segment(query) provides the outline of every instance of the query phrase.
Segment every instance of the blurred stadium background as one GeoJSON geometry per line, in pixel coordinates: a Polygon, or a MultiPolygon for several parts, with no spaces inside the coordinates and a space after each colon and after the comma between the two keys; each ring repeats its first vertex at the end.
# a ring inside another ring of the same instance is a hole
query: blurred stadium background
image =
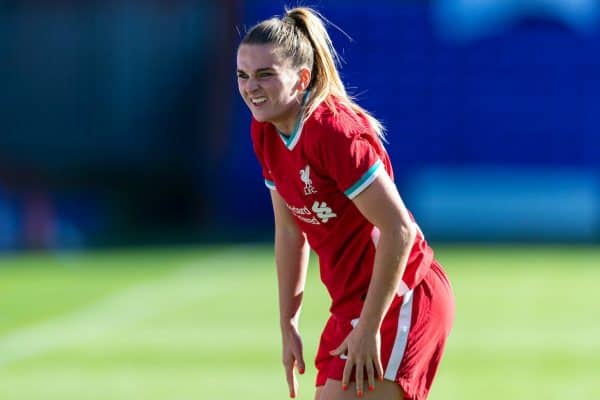
{"type": "MultiPolygon", "coordinates": [[[[236,46],[245,28],[284,9],[280,1],[122,0],[118,1],[16,0],[0,2],[0,391],[0,399],[93,399],[286,398],[287,392],[279,361],[275,282],[270,242],[272,235],[271,207],[249,142],[249,114],[238,95],[234,73],[236,46]]],[[[596,283],[600,277],[600,0],[507,0],[355,1],[334,0],[309,2],[353,38],[330,28],[335,45],[345,61],[340,72],[351,92],[387,126],[390,152],[402,195],[446,267],[457,291],[457,323],[431,399],[530,399],[600,399],[600,329],[596,283]]],[[[304,312],[306,359],[311,360],[328,304],[313,259],[304,312]]],[[[301,399],[312,398],[312,369],[302,378],[301,399]]]]}

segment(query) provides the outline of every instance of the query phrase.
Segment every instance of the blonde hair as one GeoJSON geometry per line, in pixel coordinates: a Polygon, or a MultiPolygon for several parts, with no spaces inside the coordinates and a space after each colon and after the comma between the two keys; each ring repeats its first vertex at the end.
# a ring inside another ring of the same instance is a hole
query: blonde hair
{"type": "Polygon", "coordinates": [[[335,115],[336,111],[333,97],[357,115],[364,116],[380,138],[384,136],[384,126],[374,116],[355,102],[353,97],[347,93],[337,69],[340,59],[332,43],[324,22],[328,22],[322,15],[313,9],[306,7],[296,7],[285,11],[285,15],[281,18],[274,17],[263,21],[252,27],[246,34],[240,44],[274,44],[279,50],[282,57],[291,61],[291,65],[298,68],[305,67],[311,69],[311,81],[308,87],[310,94],[304,106],[304,119],[308,118],[323,101],[335,115]]]}

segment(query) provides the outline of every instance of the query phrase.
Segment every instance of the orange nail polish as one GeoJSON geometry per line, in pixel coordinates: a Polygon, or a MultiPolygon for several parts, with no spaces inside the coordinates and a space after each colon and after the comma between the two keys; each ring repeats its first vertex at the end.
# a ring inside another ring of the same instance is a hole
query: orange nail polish
{"type": "Polygon", "coordinates": [[[363,391],[362,390],[358,390],[357,392],[357,396],[360,397],[364,396],[363,395],[363,391]]]}
{"type": "Polygon", "coordinates": [[[295,394],[294,393],[290,393],[290,398],[293,398],[291,399],[295,398],[295,394]]]}
{"type": "Polygon", "coordinates": [[[348,385],[344,384],[342,384],[342,390],[345,391],[348,389],[348,385]]]}

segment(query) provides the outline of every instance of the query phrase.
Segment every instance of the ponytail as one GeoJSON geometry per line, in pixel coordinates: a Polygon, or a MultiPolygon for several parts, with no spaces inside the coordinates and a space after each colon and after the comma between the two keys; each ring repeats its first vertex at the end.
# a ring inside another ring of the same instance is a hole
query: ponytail
{"type": "Polygon", "coordinates": [[[384,126],[366,110],[357,104],[352,96],[347,93],[338,71],[337,66],[340,60],[325,26],[326,18],[313,9],[305,7],[298,7],[291,9],[286,9],[284,17],[280,19],[274,18],[261,22],[252,28],[242,40],[242,44],[277,44],[284,57],[290,59],[294,67],[306,67],[311,69],[311,81],[308,87],[310,94],[304,106],[304,120],[314,112],[321,102],[325,102],[331,112],[336,113],[334,98],[347,107],[357,115],[365,117],[378,135],[383,139],[384,133],[384,126]]]}

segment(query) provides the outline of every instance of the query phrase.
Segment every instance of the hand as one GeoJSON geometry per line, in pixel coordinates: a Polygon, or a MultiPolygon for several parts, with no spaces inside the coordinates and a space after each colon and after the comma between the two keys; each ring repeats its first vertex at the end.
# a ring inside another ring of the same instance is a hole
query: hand
{"type": "Polygon", "coordinates": [[[377,331],[373,332],[365,329],[361,329],[359,324],[346,338],[338,348],[330,352],[331,355],[338,356],[346,354],[347,358],[343,373],[342,384],[342,389],[346,390],[349,384],[351,372],[355,366],[355,379],[357,395],[362,398],[364,392],[364,371],[366,368],[367,374],[367,379],[369,386],[369,390],[373,391],[375,387],[375,375],[381,382],[384,375],[380,356],[381,340],[380,333],[377,331]]]}
{"type": "Polygon", "coordinates": [[[298,385],[296,376],[294,373],[294,367],[296,367],[299,373],[303,374],[305,370],[305,365],[303,357],[303,350],[302,341],[298,329],[293,325],[291,325],[282,330],[283,349],[283,363],[287,381],[289,388],[290,397],[293,398],[297,397],[298,385]]]}

